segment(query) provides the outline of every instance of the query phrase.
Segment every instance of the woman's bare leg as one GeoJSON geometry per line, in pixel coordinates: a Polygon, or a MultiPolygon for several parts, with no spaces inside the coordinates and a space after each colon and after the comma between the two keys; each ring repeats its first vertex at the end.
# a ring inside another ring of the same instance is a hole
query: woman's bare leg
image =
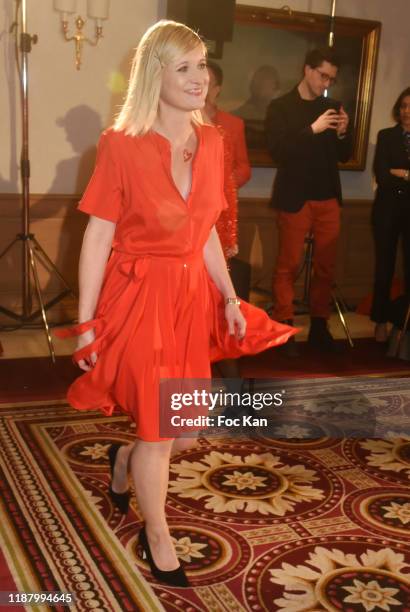
{"type": "MultiPolygon", "coordinates": [[[[130,466],[130,458],[132,450],[137,442],[136,442],[121,446],[117,453],[114,471],[114,476],[112,484],[113,490],[118,493],[122,493],[127,491],[129,486],[128,477],[130,466]]],[[[189,438],[178,438],[174,439],[171,449],[171,457],[172,457],[179,453],[189,449],[197,445],[197,437],[191,437],[189,438]]]]}
{"type": "Polygon", "coordinates": [[[164,442],[146,442],[139,440],[128,445],[124,445],[119,449],[116,459],[112,486],[114,491],[120,493],[125,492],[128,488],[128,471],[132,473],[138,505],[145,522],[147,535],[152,555],[159,569],[166,570],[175,569],[179,564],[166,522],[165,507],[169,476],[169,458],[193,446],[198,442],[196,437],[190,438],[180,438],[164,442]]]}
{"type": "Polygon", "coordinates": [[[173,441],[149,442],[137,440],[130,457],[130,466],[135,488],[138,505],[145,522],[146,533],[151,552],[155,563],[160,570],[169,571],[177,568],[179,563],[167,524],[165,510],[165,504],[168,487],[170,454],[173,441]]]}
{"type": "Polygon", "coordinates": [[[197,445],[197,437],[193,437],[189,438],[176,438],[173,442],[171,450],[171,457],[172,457],[180,452],[182,452],[197,445]]]}
{"type": "Polygon", "coordinates": [[[113,491],[120,494],[126,492],[129,487],[128,477],[130,456],[136,442],[130,444],[121,446],[118,451],[116,456],[112,486],[113,491]]]}

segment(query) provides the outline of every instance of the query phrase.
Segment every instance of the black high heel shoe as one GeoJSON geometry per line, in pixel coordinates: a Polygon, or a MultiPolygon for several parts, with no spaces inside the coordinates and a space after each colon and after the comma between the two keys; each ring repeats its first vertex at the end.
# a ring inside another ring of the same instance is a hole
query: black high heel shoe
{"type": "Polygon", "coordinates": [[[121,446],[119,443],[113,443],[108,450],[108,454],[110,466],[111,474],[111,481],[109,487],[109,495],[114,505],[119,509],[122,514],[127,514],[129,508],[130,496],[130,492],[118,493],[112,490],[112,483],[114,476],[114,470],[117,453],[121,446]]]}
{"type": "Polygon", "coordinates": [[[142,548],[145,553],[152,575],[159,581],[171,586],[180,587],[190,587],[190,584],[181,565],[174,570],[167,571],[161,570],[157,567],[153,559],[146,534],[145,527],[142,527],[139,533],[138,543],[142,548]]]}

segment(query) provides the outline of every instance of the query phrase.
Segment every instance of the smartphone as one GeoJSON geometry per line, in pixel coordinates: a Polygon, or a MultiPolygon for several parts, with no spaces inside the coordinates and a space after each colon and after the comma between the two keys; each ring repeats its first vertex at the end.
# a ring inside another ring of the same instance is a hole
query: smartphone
{"type": "Polygon", "coordinates": [[[340,101],[334,100],[328,100],[327,109],[325,110],[327,110],[331,109],[336,111],[338,114],[340,111],[340,109],[342,105],[340,101]]]}

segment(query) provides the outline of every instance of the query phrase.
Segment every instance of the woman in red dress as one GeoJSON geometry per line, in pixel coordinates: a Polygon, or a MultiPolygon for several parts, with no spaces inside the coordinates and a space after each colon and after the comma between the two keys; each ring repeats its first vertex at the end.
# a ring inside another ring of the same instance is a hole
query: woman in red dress
{"type": "Polygon", "coordinates": [[[170,456],[193,443],[193,438],[172,438],[160,436],[159,391],[161,379],[210,378],[210,361],[257,352],[286,341],[297,330],[271,321],[264,312],[238,300],[235,295],[214,225],[225,205],[223,190],[223,142],[216,128],[202,124],[199,111],[205,103],[208,81],[205,47],[197,34],[182,24],[162,20],[145,33],[136,51],[126,100],[113,128],[103,133],[99,142],[96,168],[78,208],[90,215],[80,256],[79,277],[80,290],[79,325],[67,333],[79,335],[75,359],[85,372],[70,388],[68,398],[73,407],[80,410],[100,409],[109,416],[117,406],[136,423],[136,443],[126,446],[113,445],[109,452],[112,475],[110,494],[113,501],[123,512],[127,511],[129,498],[127,470],[131,470],[139,508],[145,522],[140,532],[139,543],[145,551],[152,573],[158,579],[174,586],[188,586],[188,581],[178,561],[166,520],[165,510],[170,456]]]}
{"type": "Polygon", "coordinates": [[[238,254],[238,238],[237,234],[238,216],[238,189],[247,183],[251,177],[251,169],[248,156],[245,138],[245,127],[242,119],[219,109],[217,103],[223,85],[223,70],[216,62],[208,61],[207,65],[209,77],[208,93],[202,115],[207,122],[218,127],[224,142],[225,160],[224,192],[227,203],[227,209],[222,212],[217,222],[216,227],[226,259],[230,259],[238,254]]]}

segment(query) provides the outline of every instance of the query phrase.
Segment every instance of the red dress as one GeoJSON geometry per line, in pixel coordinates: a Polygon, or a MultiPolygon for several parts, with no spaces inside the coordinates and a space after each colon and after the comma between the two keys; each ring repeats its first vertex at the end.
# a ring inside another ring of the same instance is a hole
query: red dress
{"type": "Polygon", "coordinates": [[[197,128],[198,146],[192,168],[192,186],[187,202],[183,199],[173,181],[171,173],[171,151],[169,141],[154,131],[140,137],[127,136],[122,132],[106,131],[100,139],[95,170],[79,207],[84,212],[116,223],[112,254],[109,260],[94,319],[66,331],[64,335],[75,335],[94,327],[96,340],[73,355],[76,361],[96,351],[99,357],[94,368],[77,379],[69,388],[68,399],[73,407],[80,410],[99,409],[106,415],[111,415],[115,407],[119,407],[135,421],[138,438],[149,441],[161,440],[159,433],[158,389],[161,378],[210,378],[210,361],[261,351],[286,341],[297,330],[272,321],[263,311],[244,302],[241,307],[249,325],[246,337],[242,343],[229,335],[224,315],[224,300],[208,274],[203,258],[203,248],[216,221],[225,205],[223,190],[223,143],[217,129],[211,126],[201,126],[197,128]]]}
{"type": "Polygon", "coordinates": [[[215,125],[222,127],[224,131],[228,136],[231,144],[232,156],[232,169],[236,186],[240,188],[251,179],[251,169],[249,161],[245,136],[245,125],[243,119],[231,114],[218,109],[213,119],[215,125]]]}
{"type": "Polygon", "coordinates": [[[222,137],[224,145],[224,194],[227,206],[221,213],[216,223],[216,228],[226,260],[236,254],[238,246],[238,206],[237,189],[234,178],[233,169],[233,158],[232,143],[228,135],[223,128],[217,125],[217,128],[222,137]]]}
{"type": "Polygon", "coordinates": [[[227,260],[237,252],[238,244],[237,228],[238,224],[238,205],[237,190],[251,178],[251,169],[248,157],[245,138],[244,123],[242,119],[218,109],[213,119],[213,123],[218,129],[223,137],[225,153],[224,158],[225,163],[224,192],[227,203],[227,209],[223,210],[217,222],[216,228],[227,260]]]}

